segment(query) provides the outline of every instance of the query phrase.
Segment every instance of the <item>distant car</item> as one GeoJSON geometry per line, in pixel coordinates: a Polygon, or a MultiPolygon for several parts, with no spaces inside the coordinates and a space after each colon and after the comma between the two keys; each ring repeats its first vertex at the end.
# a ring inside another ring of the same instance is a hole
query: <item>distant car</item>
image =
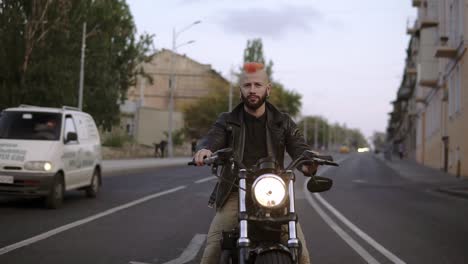
{"type": "Polygon", "coordinates": [[[101,176],[101,145],[98,130],[92,117],[76,108],[69,107],[57,108],[50,108],[22,105],[15,108],[4,109],[0,114],[0,195],[35,196],[44,197],[46,207],[51,208],[61,207],[65,191],[75,189],[85,190],[87,197],[95,197],[102,183],[101,176]]]}
{"type": "Polygon", "coordinates": [[[344,153],[345,154],[350,152],[350,149],[346,146],[341,146],[339,150],[340,153],[344,153]]]}

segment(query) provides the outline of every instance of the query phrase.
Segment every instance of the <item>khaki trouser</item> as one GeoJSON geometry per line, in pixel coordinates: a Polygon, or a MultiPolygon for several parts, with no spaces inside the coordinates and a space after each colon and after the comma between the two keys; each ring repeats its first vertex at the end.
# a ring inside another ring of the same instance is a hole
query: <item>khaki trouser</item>
{"type": "MultiPolygon", "coordinates": [[[[238,224],[238,193],[232,193],[229,197],[224,206],[217,212],[212,221],[208,232],[206,246],[201,260],[201,264],[220,264],[218,263],[221,253],[221,245],[222,231],[229,231],[235,228],[238,224]]],[[[302,253],[299,262],[301,264],[310,264],[310,259],[302,230],[299,224],[297,226],[297,235],[302,245],[302,253]]]]}

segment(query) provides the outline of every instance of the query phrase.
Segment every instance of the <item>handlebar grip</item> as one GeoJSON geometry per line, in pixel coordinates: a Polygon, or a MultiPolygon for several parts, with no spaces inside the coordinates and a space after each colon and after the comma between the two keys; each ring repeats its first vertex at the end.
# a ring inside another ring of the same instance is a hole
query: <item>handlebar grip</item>
{"type": "Polygon", "coordinates": [[[196,166],[196,163],[194,161],[190,161],[190,163],[189,161],[187,165],[190,166],[196,166]]]}
{"type": "Polygon", "coordinates": [[[334,161],[332,156],[328,155],[317,155],[316,157],[320,159],[333,162],[334,161]]]}

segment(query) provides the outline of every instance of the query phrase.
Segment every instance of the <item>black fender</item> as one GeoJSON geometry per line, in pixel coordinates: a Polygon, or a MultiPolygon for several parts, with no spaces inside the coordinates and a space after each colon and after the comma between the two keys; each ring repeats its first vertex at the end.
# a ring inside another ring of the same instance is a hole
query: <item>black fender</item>
{"type": "Polygon", "coordinates": [[[282,251],[289,254],[293,258],[291,250],[286,246],[280,243],[261,243],[255,248],[251,251],[256,255],[259,255],[269,251],[282,251]]]}

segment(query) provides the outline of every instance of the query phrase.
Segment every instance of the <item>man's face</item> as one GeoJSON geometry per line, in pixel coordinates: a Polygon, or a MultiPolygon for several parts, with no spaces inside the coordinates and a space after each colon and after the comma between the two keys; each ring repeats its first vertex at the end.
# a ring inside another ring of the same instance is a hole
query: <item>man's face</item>
{"type": "Polygon", "coordinates": [[[258,71],[254,73],[245,73],[242,77],[241,85],[240,87],[241,97],[244,103],[249,109],[256,110],[262,106],[270,92],[271,88],[270,84],[268,83],[268,79],[264,71],[258,71]]]}

